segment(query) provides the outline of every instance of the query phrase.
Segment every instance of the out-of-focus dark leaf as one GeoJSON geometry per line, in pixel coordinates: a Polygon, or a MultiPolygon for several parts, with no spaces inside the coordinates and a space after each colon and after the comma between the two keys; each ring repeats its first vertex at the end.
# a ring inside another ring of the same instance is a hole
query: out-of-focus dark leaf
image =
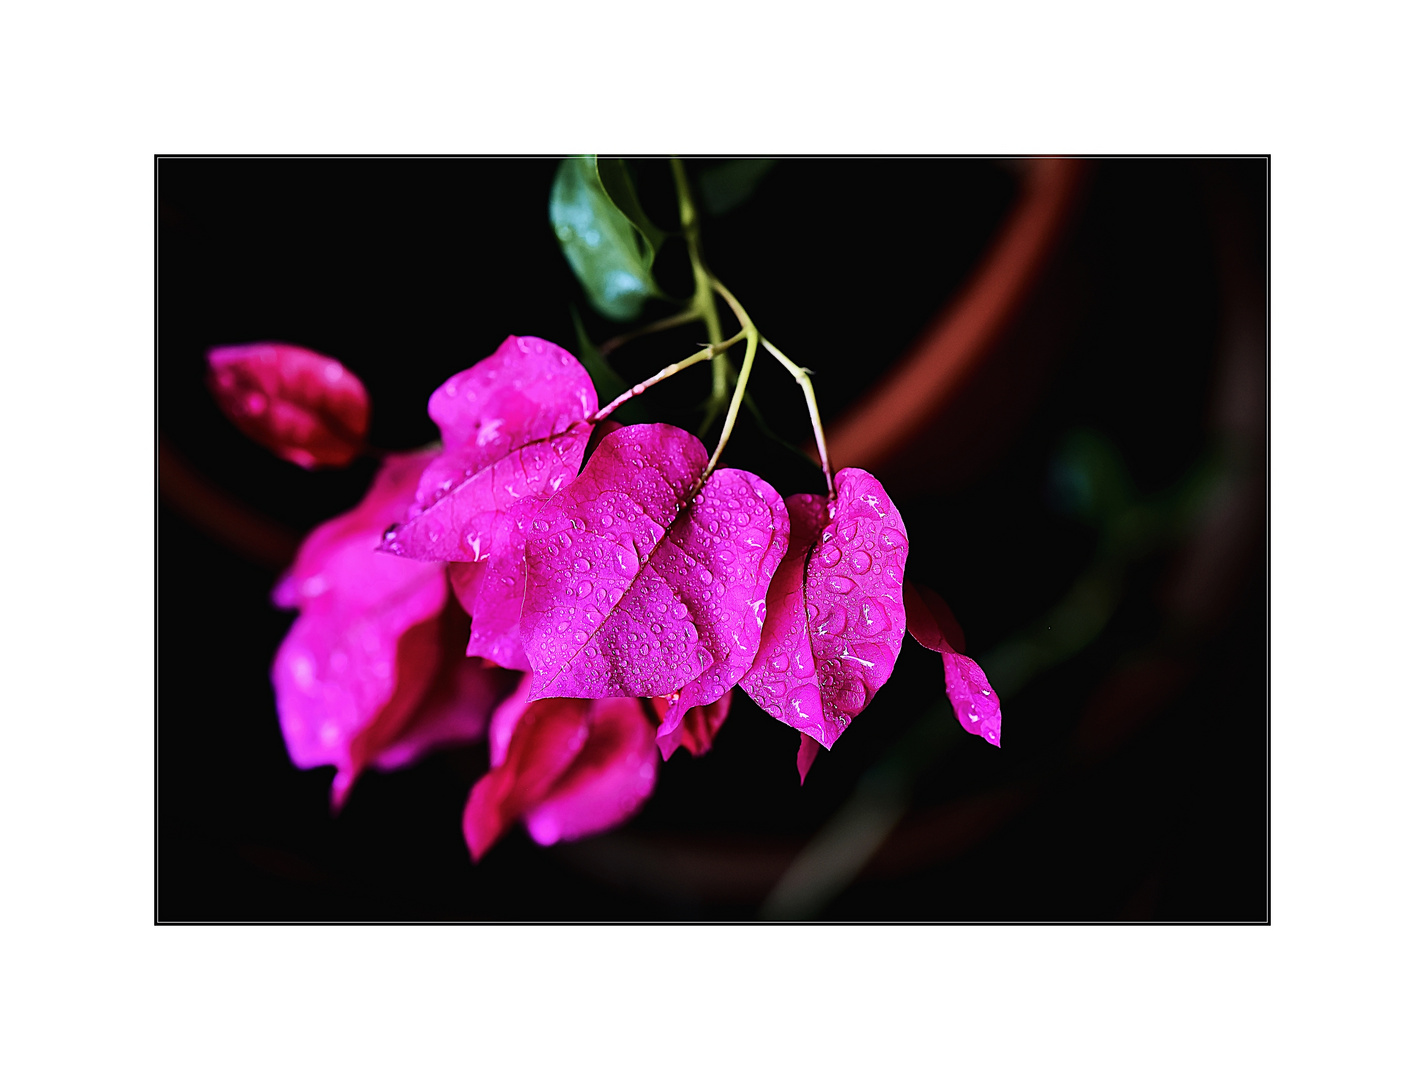
{"type": "Polygon", "coordinates": [[[1132,484],[1118,450],[1101,435],[1093,431],[1080,429],[1070,434],[1053,460],[1050,478],[1051,498],[1060,509],[1085,521],[1102,523],[1120,512],[1133,498],[1132,484]]]}
{"type": "Polygon", "coordinates": [[[647,298],[661,295],[650,271],[656,248],[615,203],[603,186],[594,155],[566,158],[557,171],[550,195],[550,220],[565,255],[595,309],[608,318],[624,322],[636,318],[647,298]]]}
{"type": "Polygon", "coordinates": [[[760,159],[750,158],[731,161],[707,169],[699,176],[699,187],[707,213],[714,216],[725,214],[745,202],[753,193],[756,187],[775,163],[774,159],[760,159]]]}
{"type": "Polygon", "coordinates": [[[646,243],[651,252],[649,258],[650,264],[667,235],[652,223],[638,201],[631,174],[625,161],[617,158],[597,158],[596,163],[599,179],[611,201],[630,221],[646,243]]]}
{"type": "MultiPolygon", "coordinates": [[[[577,307],[571,305],[570,309],[576,335],[576,354],[593,381],[601,405],[605,405],[629,388],[630,384],[615,371],[588,335],[577,307]]],[[[636,398],[620,406],[619,417],[626,423],[644,423],[650,421],[649,413],[636,398]]]]}

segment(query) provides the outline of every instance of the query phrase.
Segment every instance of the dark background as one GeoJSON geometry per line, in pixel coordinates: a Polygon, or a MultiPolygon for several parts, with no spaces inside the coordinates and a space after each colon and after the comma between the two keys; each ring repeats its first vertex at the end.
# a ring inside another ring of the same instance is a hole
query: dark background
{"type": "MultiPolygon", "coordinates": [[[[286,759],[266,670],[292,616],[267,602],[284,554],[308,529],[357,502],[375,465],[307,474],[250,443],[220,415],[203,386],[207,348],[259,340],[289,341],[338,358],[364,380],[374,402],[371,443],[404,450],[436,437],[424,407],[431,390],[517,332],[574,346],[572,304],[598,341],[621,330],[591,314],[547,224],[554,160],[160,159],[158,180],[159,597],[157,879],[159,920],[752,919],[790,857],[846,802],[868,770],[905,760],[905,736],[943,695],[939,661],[907,638],[895,676],[799,788],[794,762],[798,737],[740,695],[711,755],[676,754],[640,816],[608,836],[541,850],[517,827],[475,866],[460,835],[461,807],[485,760],[483,745],[439,754],[404,772],[363,776],[339,817],[328,812],[329,768],[300,773],[286,759]]],[[[1012,402],[957,421],[961,448],[885,471],[912,541],[908,575],[947,597],[977,658],[1045,633],[1051,611],[1105,565],[1104,525],[1074,497],[1087,481],[1069,447],[1086,436],[1120,462],[1142,505],[1186,507],[1176,531],[1109,557],[1116,590],[1103,629],[1005,696],[1002,750],[960,732],[912,762],[904,821],[855,881],[809,913],[840,920],[1261,920],[1268,917],[1264,358],[1237,331],[1265,314],[1267,161],[1255,159],[1090,161],[1062,249],[1001,346],[1013,367],[1012,402]],[[1227,533],[1233,556],[1192,560],[1227,533]],[[1198,502],[1182,492],[1206,476],[1198,502]]],[[[1024,163],[974,160],[797,160],[779,161],[745,205],[703,223],[707,260],[777,344],[813,371],[824,418],[834,423],[901,357],[984,257],[1020,193],[1024,163]]],[[[817,490],[817,469],[760,432],[747,417],[724,460],[757,471],[785,493],[817,490]]],[[[752,395],[769,426],[795,444],[809,432],[796,386],[765,356],[753,376],[752,395]]],[[[631,381],[693,351],[703,332],[688,328],[626,346],[610,360],[631,381]]],[[[707,376],[697,369],[644,395],[654,417],[695,427],[707,376]]],[[[668,228],[677,220],[665,164],[641,160],[633,168],[649,214],[668,228]]],[[[672,240],[655,268],[670,295],[687,293],[686,260],[672,240]]]]}

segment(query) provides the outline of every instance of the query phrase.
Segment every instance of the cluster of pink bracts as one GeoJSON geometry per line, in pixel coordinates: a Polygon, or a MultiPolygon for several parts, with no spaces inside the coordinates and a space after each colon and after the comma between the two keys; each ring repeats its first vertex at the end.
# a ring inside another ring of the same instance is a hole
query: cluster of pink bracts
{"type": "MultiPolygon", "coordinates": [[[[658,765],[682,745],[697,756],[709,750],[738,685],[767,713],[802,733],[798,764],[803,780],[819,746],[829,748],[891,675],[905,630],[944,657],[947,693],[964,728],[999,745],[1000,707],[946,604],[933,593],[902,584],[908,543],[902,519],[881,485],[864,470],[845,468],[834,477],[835,495],[781,495],[749,471],[719,467],[706,476],[707,452],[694,436],[672,425],[595,423],[596,395],[585,369],[566,351],[539,338],[508,338],[491,357],[452,377],[430,397],[429,412],[443,438],[438,449],[388,456],[359,506],[313,531],[273,593],[275,603],[300,611],[273,664],[272,675],[285,742],[297,766],[335,765],[334,804],[366,767],[399,768],[433,747],[488,737],[492,768],[472,789],[463,820],[467,844],[477,860],[516,819],[543,845],[587,835],[627,820],[653,791],[658,765]]],[[[214,350],[209,383],[223,410],[250,436],[303,467],[346,464],[362,450],[369,410],[365,389],[340,363],[293,346],[266,344],[214,350]]]]}

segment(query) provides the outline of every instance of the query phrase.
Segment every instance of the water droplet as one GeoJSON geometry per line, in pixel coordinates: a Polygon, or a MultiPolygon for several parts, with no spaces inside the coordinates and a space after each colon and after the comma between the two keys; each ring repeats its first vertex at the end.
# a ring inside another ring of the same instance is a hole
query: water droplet
{"type": "Polygon", "coordinates": [[[850,579],[840,576],[833,576],[827,580],[827,586],[829,590],[836,593],[843,594],[850,592],[854,588],[854,584],[850,579]]]}
{"type": "Polygon", "coordinates": [[[572,566],[575,571],[581,573],[587,573],[591,568],[591,563],[586,559],[582,557],[578,557],[573,560],[572,566]]]}
{"type": "Polygon", "coordinates": [[[789,662],[786,656],[780,652],[772,656],[769,661],[769,665],[773,671],[780,672],[785,672],[789,666],[789,662]]]}
{"type": "Polygon", "coordinates": [[[863,574],[870,568],[871,562],[871,557],[863,550],[857,550],[852,552],[848,560],[850,568],[856,574],[863,574]]]}
{"type": "Polygon", "coordinates": [[[829,567],[836,565],[842,558],[842,553],[840,549],[833,544],[826,544],[822,548],[818,556],[819,560],[824,566],[829,567]]]}
{"type": "Polygon", "coordinates": [[[816,625],[816,632],[820,635],[839,635],[846,628],[847,618],[845,610],[840,605],[831,605],[824,619],[816,625]]]}
{"type": "Polygon", "coordinates": [[[582,599],[588,596],[592,590],[592,586],[590,582],[586,581],[581,581],[577,588],[577,597],[582,599]]]}
{"type": "Polygon", "coordinates": [[[843,523],[837,531],[839,538],[844,542],[849,542],[853,540],[856,534],[858,526],[858,520],[855,518],[850,518],[843,523]]]}

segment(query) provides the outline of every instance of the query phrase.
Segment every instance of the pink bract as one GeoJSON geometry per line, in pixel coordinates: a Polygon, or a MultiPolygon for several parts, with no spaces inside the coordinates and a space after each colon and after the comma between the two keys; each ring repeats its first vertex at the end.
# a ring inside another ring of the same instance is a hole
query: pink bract
{"type": "Polygon", "coordinates": [[[479,736],[496,699],[508,690],[512,677],[463,658],[464,631],[457,609],[448,604],[443,568],[377,553],[374,548],[394,506],[404,506],[431,454],[393,455],[380,470],[369,493],[355,509],[318,527],[304,542],[293,565],[274,590],[274,603],[301,611],[274,658],[272,677],[280,721],[290,756],[297,767],[337,766],[332,797],[339,804],[356,776],[367,766],[396,767],[435,745],[479,736]]]}
{"type": "Polygon", "coordinates": [[[514,821],[522,818],[534,841],[544,845],[577,838],[615,826],[630,817],[648,797],[655,783],[658,760],[651,725],[638,700],[543,699],[516,707],[513,698],[498,710],[491,730],[492,769],[473,787],[464,816],[464,831],[471,856],[478,860],[514,821]]]}
{"type": "Polygon", "coordinates": [[[520,504],[499,515],[493,528],[489,550],[479,562],[456,562],[449,564],[450,581],[459,603],[472,617],[466,651],[468,655],[482,657],[504,668],[528,671],[529,666],[520,636],[520,619],[525,592],[524,537],[517,527],[520,504]]]}
{"type": "Polygon", "coordinates": [[[527,584],[520,633],[534,675],[533,697],[646,697],[679,693],[678,711],[715,702],[732,688],[755,656],[764,615],[767,586],[787,544],[787,513],[778,493],[753,474],[733,469],[716,470],[701,488],[697,486],[708,457],[701,443],[687,431],[661,424],[625,426],[604,438],[577,479],[534,511],[526,535],[527,584]]]}
{"type": "Polygon", "coordinates": [[[383,536],[382,550],[422,561],[481,562],[499,545],[509,509],[525,496],[551,494],[570,482],[577,473],[592,427],[587,421],[598,405],[590,377],[576,359],[559,346],[534,337],[510,337],[488,358],[449,379],[431,396],[427,412],[440,428],[444,448],[423,473],[411,504],[395,517],[403,519],[383,536]]]}
{"type": "Polygon", "coordinates": [[[963,631],[943,598],[929,588],[910,583],[905,591],[907,627],[913,637],[925,648],[942,654],[947,694],[962,728],[996,746],[1000,746],[1002,720],[999,699],[979,665],[963,653],[965,646],[963,631]]]}
{"type": "Polygon", "coordinates": [[[209,387],[220,408],[243,433],[285,459],[306,468],[347,465],[362,449],[369,421],[369,397],[360,380],[337,361],[297,346],[275,343],[258,343],[218,348],[209,351],[209,387]]]}
{"type": "Polygon", "coordinates": [[[800,733],[800,744],[797,756],[797,765],[801,784],[805,784],[806,777],[820,750],[820,745],[816,740],[804,733],[800,733]]]}
{"type": "Polygon", "coordinates": [[[668,760],[679,746],[685,747],[694,756],[702,756],[708,752],[730,709],[732,694],[731,690],[715,702],[677,711],[675,703],[662,696],[652,697],[651,702],[660,723],[657,733],[657,742],[664,761],[668,760]],[[667,720],[671,711],[677,719],[673,722],[667,720]]]}
{"type": "Polygon", "coordinates": [[[778,569],[767,596],[767,621],[758,655],[739,685],[769,714],[830,748],[891,675],[899,653],[906,623],[901,591],[908,545],[903,521],[881,484],[863,470],[848,468],[835,474],[835,503],[822,496],[796,495],[787,500],[792,529],[791,547],[778,569]]]}

